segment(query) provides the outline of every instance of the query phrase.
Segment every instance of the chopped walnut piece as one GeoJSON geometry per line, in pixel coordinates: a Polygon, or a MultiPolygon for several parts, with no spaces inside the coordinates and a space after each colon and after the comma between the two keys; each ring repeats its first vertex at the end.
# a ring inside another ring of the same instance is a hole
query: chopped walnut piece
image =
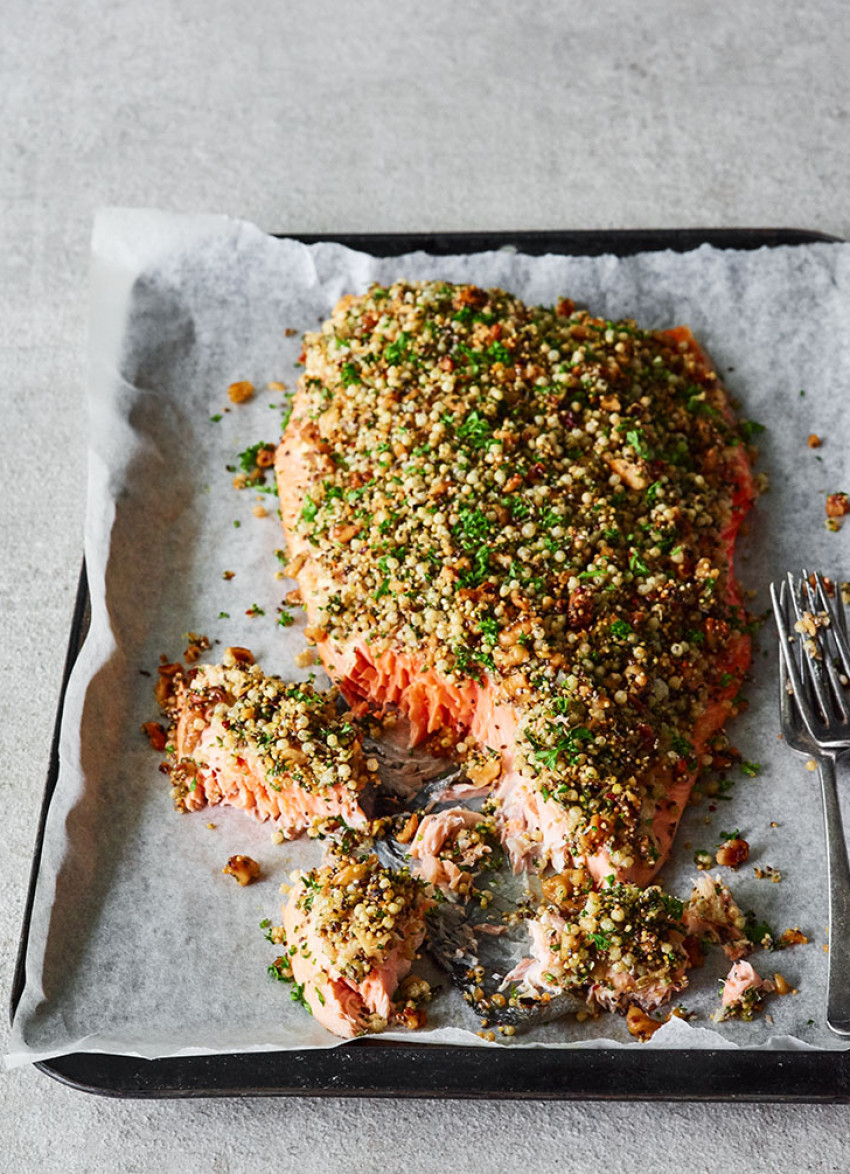
{"type": "Polygon", "coordinates": [[[406,1006],[397,1013],[396,1017],[400,1024],[411,1030],[420,1029],[427,1025],[427,1012],[423,1009],[406,1006]]]}
{"type": "Polygon", "coordinates": [[[725,841],[718,849],[716,853],[716,861],[718,865],[735,868],[748,859],[749,853],[749,842],[739,837],[725,841]]]}
{"type": "Polygon", "coordinates": [[[249,649],[239,646],[230,646],[223,651],[222,663],[227,667],[232,667],[236,665],[254,664],[254,657],[252,653],[249,649]]]}
{"type": "Polygon", "coordinates": [[[408,843],[412,838],[418,828],[419,818],[417,814],[413,813],[409,817],[401,831],[397,834],[396,838],[399,843],[408,843]]]}
{"type": "Polygon", "coordinates": [[[659,1028],[668,1021],[669,1016],[662,1020],[655,1019],[647,1014],[636,1005],[632,1003],[626,1014],[626,1023],[629,1033],[644,1042],[650,1039],[659,1028]]]}
{"type": "Polygon", "coordinates": [[[223,874],[232,875],[242,887],[251,883],[260,876],[260,865],[250,857],[238,854],[230,857],[227,864],[222,870],[223,874]]]}
{"type": "Polygon", "coordinates": [[[154,696],[161,709],[167,710],[175,691],[174,679],[178,674],[182,674],[183,666],[178,662],[163,663],[158,666],[158,679],[154,687],[154,696]]]}
{"type": "Polygon", "coordinates": [[[142,732],[146,735],[152,748],[158,752],[163,752],[167,744],[167,733],[163,726],[156,722],[151,721],[143,724],[141,728],[142,732]]]}
{"type": "Polygon", "coordinates": [[[199,660],[202,652],[210,649],[211,645],[209,638],[205,635],[192,632],[187,632],[186,637],[188,645],[184,653],[184,657],[188,663],[194,663],[199,660]]]}
{"type": "Polygon", "coordinates": [[[543,880],[541,886],[544,899],[550,903],[562,907],[567,904],[578,895],[585,895],[592,887],[592,883],[589,873],[583,868],[566,870],[543,880]]]}
{"type": "Polygon", "coordinates": [[[256,465],[260,468],[268,468],[273,466],[275,457],[275,446],[269,444],[261,447],[256,454],[256,465]]]}
{"type": "Polygon", "coordinates": [[[252,398],[254,393],[254,385],[248,381],[239,381],[232,384],[228,387],[228,397],[232,403],[242,403],[246,402],[252,398]]]}
{"type": "Polygon", "coordinates": [[[807,944],[809,939],[800,930],[798,926],[791,929],[787,929],[780,935],[780,945],[785,948],[800,944],[807,944]]]}
{"type": "Polygon", "coordinates": [[[477,787],[484,787],[491,783],[501,775],[501,757],[497,755],[492,757],[475,756],[467,765],[466,772],[471,782],[477,787]]]}
{"type": "Polygon", "coordinates": [[[642,490],[646,488],[648,483],[641,470],[635,463],[624,458],[603,454],[603,458],[613,473],[617,475],[631,488],[637,490],[642,490]]]}
{"type": "Polygon", "coordinates": [[[344,544],[350,542],[358,533],[360,529],[359,525],[355,523],[345,523],[347,524],[333,526],[329,531],[329,535],[332,540],[344,544]]]}

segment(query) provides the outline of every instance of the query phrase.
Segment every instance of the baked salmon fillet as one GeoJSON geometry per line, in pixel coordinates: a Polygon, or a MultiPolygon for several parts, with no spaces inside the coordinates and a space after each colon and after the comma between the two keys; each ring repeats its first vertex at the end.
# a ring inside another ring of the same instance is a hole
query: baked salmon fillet
{"type": "Polygon", "coordinates": [[[425,914],[433,903],[422,882],[405,873],[382,868],[375,855],[364,859],[346,858],[316,870],[300,873],[283,908],[283,923],[288,963],[292,977],[315,1018],[330,1031],[345,1038],[382,1030],[393,1021],[412,1027],[424,1026],[425,1016],[404,998],[404,984],[425,934],[425,914]]]}
{"type": "Polygon", "coordinates": [[[326,669],[354,709],[398,710],[409,718],[412,743],[449,730],[461,752],[495,752],[500,768],[493,789],[501,838],[515,869],[586,867],[594,877],[647,885],[664,862],[697,772],[717,746],[750,661],[750,644],[732,565],[735,536],[754,495],[748,448],[716,375],[688,329],[644,331],[631,322],[599,319],[563,300],[554,308],[528,306],[508,293],[465,285],[399,282],[342,299],[320,332],[304,335],[304,371],[275,460],[282,519],[294,575],[308,613],[308,629],[326,669]]]}
{"type": "Polygon", "coordinates": [[[208,805],[224,804],[245,809],[263,821],[270,819],[288,840],[305,832],[319,834],[343,824],[362,829],[369,823],[360,803],[373,777],[367,767],[377,764],[363,758],[359,733],[348,718],[337,714],[336,690],[321,693],[308,684],[291,683],[264,674],[258,665],[237,660],[228,649],[222,665],[207,665],[167,675],[168,689],[164,701],[173,723],[170,736],[174,751],[170,772],[175,806],[181,811],[196,811],[208,805]]]}

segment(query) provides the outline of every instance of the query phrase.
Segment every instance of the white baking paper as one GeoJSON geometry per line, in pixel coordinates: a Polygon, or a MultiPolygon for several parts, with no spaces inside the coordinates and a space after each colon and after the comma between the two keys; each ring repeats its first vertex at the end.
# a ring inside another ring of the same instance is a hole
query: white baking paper
{"type": "MultiPolygon", "coordinates": [[[[47,823],[26,958],[26,984],[15,1018],[7,1063],[14,1065],[71,1052],[102,1051],[147,1057],[330,1046],[337,1043],[265,973],[276,952],[257,926],[264,917],[279,923],[279,887],[292,868],[316,862],[321,848],[314,842],[274,845],[268,829],[241,812],[217,809],[178,817],[140,725],[157,717],[151,689],[159,656],[179,657],[189,629],[214,638],[211,660],[229,643],[250,646],[265,669],[300,679],[293,657],[304,647],[301,625],[277,627],[275,609],[292,583],[275,578],[282,541],[274,498],[234,490],[227,466],[250,443],[277,440],[284,393],[266,389],[271,380],[295,386],[301,333],[328,315],[339,296],[402,276],[499,285],[534,303],[568,296],[606,317],[633,316],[646,328],[689,323],[746,416],[765,423],[760,467],[771,479],[739,547],[738,572],[758,611],[766,608],[768,581],[804,563],[850,579],[850,525],[838,534],[825,531],[824,493],[850,488],[850,245],[835,244],[743,251],[662,252],[630,257],[532,257],[506,252],[438,258],[422,254],[379,260],[329,243],[312,246],[270,238],[249,223],[114,208],[98,215],[93,236],[89,404],[89,488],[85,546],[93,623],[68,689],[61,735],[61,768],[47,823]],[[243,890],[220,870],[237,851],[260,861],[263,879],[243,890]],[[258,390],[250,404],[229,405],[227,386],[248,379],[258,390]],[[806,446],[812,431],[825,439],[819,450],[806,446]]],[[[780,971],[799,993],[769,1000],[768,1014],[751,1023],[712,1024],[719,978],[729,966],[718,950],[681,998],[699,1017],[691,1024],[674,1019],[645,1046],[632,1042],[620,1018],[607,1015],[580,1025],[573,1018],[512,1040],[509,1046],[833,1048],[841,1044],[824,1026],[827,904],[818,778],[778,740],[774,633],[767,627],[755,658],[749,708],[728,730],[745,759],[763,764],[757,779],[733,769],[730,798],[688,809],[662,882],[683,897],[689,892],[695,849],[715,847],[721,831],[739,828],[751,843],[751,860],[734,875],[724,870],[743,909],[753,909],[779,931],[798,924],[811,940],[804,946],[751,959],[763,977],[780,971]],[[754,865],[780,869],[781,884],[755,878],[754,865]]],[[[477,1043],[478,1022],[455,991],[446,988],[430,1007],[430,1025],[416,1041],[477,1043]]]]}

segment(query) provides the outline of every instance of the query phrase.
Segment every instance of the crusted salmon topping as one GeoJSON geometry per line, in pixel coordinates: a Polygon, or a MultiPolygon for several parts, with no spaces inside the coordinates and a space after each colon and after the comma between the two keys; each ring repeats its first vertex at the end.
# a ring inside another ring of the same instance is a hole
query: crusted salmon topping
{"type": "Polygon", "coordinates": [[[395,871],[381,866],[375,855],[362,859],[349,857],[328,866],[300,874],[294,897],[295,909],[309,924],[322,946],[324,968],[355,982],[362,982],[371,971],[400,949],[412,957],[424,933],[424,915],[432,903],[425,885],[405,869],[395,871]]]}
{"type": "Polygon", "coordinates": [[[336,714],[337,690],[319,692],[312,684],[287,682],[278,677],[265,675],[259,665],[236,665],[204,666],[184,680],[180,701],[188,735],[184,740],[184,757],[193,758],[192,732],[204,730],[210,721],[216,723],[215,744],[237,760],[247,751],[257,756],[269,787],[279,791],[281,775],[314,794],[339,785],[358,793],[371,778],[361,752],[360,737],[349,717],[336,714]]]}
{"type": "MultiPolygon", "coordinates": [[[[359,660],[339,673],[349,699],[415,690],[417,674],[443,683],[461,733],[472,724],[483,690],[492,704],[510,707],[517,728],[509,734],[513,764],[546,804],[555,805],[560,847],[536,855],[538,865],[604,853],[619,873],[651,871],[670,844],[654,817],[675,782],[695,777],[709,738],[731,712],[749,657],[749,639],[731,570],[731,550],[741,517],[753,499],[746,428],[736,426],[724,390],[688,330],[641,331],[632,320],[603,320],[562,301],[555,307],[530,307],[508,293],[465,285],[401,282],[341,301],[320,332],[305,334],[304,373],[277,459],[282,501],[290,453],[299,451],[299,507],[283,509],[288,538],[311,615],[311,634],[333,676],[334,659],[357,647],[359,660]],[[391,657],[416,661],[394,682],[391,657]]],[[[525,858],[540,825],[512,833],[525,858]]],[[[682,796],[668,813],[675,824],[682,796]]]]}
{"type": "Polygon", "coordinates": [[[530,925],[538,964],[523,976],[542,989],[555,990],[594,985],[594,997],[603,1002],[623,992],[664,992],[666,996],[684,986],[683,975],[690,962],[682,945],[686,933],[681,921],[682,903],[655,886],[642,889],[630,884],[612,884],[559,905],[542,905],[530,925]]]}

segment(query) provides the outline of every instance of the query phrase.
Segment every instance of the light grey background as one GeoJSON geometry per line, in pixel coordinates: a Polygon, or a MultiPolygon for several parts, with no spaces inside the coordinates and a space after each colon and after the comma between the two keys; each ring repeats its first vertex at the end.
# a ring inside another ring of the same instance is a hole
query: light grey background
{"type": "MultiPolygon", "coordinates": [[[[338,2],[187,0],[105,3],[65,0],[5,0],[0,41],[0,529],[4,546],[0,569],[0,811],[0,997],[9,989],[82,541],[85,482],[85,422],[82,415],[87,252],[92,210],[100,204],[151,204],[174,210],[229,212],[276,231],[323,231],[785,224],[850,236],[850,6],[839,0],[802,5],[786,0],[644,0],[642,4],[352,0],[338,2]]],[[[157,1104],[104,1102],[62,1089],[35,1071],[0,1075],[0,1170],[137,1171],[406,1171],[597,1170],[613,1162],[647,1170],[845,1170],[847,1109],[839,1107],[478,1104],[303,1100],[157,1104]]]]}

